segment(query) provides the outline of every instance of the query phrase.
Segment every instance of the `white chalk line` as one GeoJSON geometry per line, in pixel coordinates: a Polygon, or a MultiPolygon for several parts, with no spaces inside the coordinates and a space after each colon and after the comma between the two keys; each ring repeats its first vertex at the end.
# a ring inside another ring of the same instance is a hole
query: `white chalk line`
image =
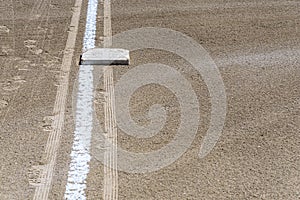
{"type": "MultiPolygon", "coordinates": [[[[72,147],[70,167],[69,166],[68,178],[64,198],[70,200],[78,200],[76,199],[85,200],[86,198],[85,190],[86,188],[86,182],[87,176],[89,172],[89,163],[91,158],[90,153],[91,137],[92,135],[93,123],[93,73],[94,67],[91,65],[85,65],[79,67],[78,86],[78,92],[76,98],[76,117],[75,121],[74,142],[72,147]]],[[[98,0],[89,0],[88,5],[86,24],[86,28],[84,38],[83,47],[83,51],[90,49],[95,47],[96,23],[98,0]]]]}
{"type": "Polygon", "coordinates": [[[52,126],[52,130],[50,131],[46,146],[45,153],[46,163],[44,167],[41,172],[40,178],[42,183],[36,186],[33,200],[44,200],[48,199],[52,181],[54,168],[55,168],[56,160],[58,150],[63,127],[64,123],[65,107],[68,90],[69,84],[69,77],[74,51],[78,29],[79,22],[81,9],[82,5],[82,0],[76,0],[72,17],[70,27],[74,27],[69,32],[61,66],[60,79],[53,111],[54,116],[52,126]]]}

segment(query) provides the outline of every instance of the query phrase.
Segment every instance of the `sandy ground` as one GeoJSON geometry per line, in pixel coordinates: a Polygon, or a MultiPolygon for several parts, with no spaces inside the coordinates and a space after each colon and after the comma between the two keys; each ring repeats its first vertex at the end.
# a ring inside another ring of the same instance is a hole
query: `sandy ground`
{"type": "MultiPolygon", "coordinates": [[[[51,128],[51,119],[57,88],[63,52],[65,45],[72,12],[73,1],[43,1],[45,0],[33,1],[1,1],[0,13],[0,56],[0,78],[0,99],[1,137],[0,141],[1,151],[0,158],[1,162],[0,179],[0,199],[32,199],[35,187],[33,186],[37,181],[37,169],[43,165],[43,156],[49,132],[51,128]]],[[[72,80],[76,72],[77,66],[74,58],[74,71],[72,74],[72,80]]],[[[81,46],[79,42],[77,50],[81,51],[81,46]]],[[[65,156],[65,162],[68,162],[68,156],[65,156]]],[[[69,138],[69,149],[72,142],[69,138]]],[[[77,62],[79,55],[79,51],[76,57],[77,62]]],[[[65,122],[68,123],[68,114],[65,122]]],[[[66,177],[66,174],[61,175],[66,177]]]]}
{"type": "MultiPolygon", "coordinates": [[[[203,159],[199,159],[198,154],[201,142],[208,128],[210,116],[210,107],[208,90],[201,76],[184,60],[178,56],[164,51],[150,50],[141,50],[132,52],[132,66],[117,68],[114,71],[116,82],[130,69],[141,64],[152,62],[161,63],[171,66],[180,71],[191,84],[199,100],[201,122],[195,139],[188,151],[173,164],[156,172],[141,174],[132,174],[119,171],[119,199],[285,199],[298,200],[300,188],[300,135],[300,99],[299,95],[300,75],[300,14],[298,1],[289,1],[201,0],[176,1],[172,0],[157,1],[135,0],[113,0],[112,5],[112,21],[113,35],[133,28],[150,27],[160,27],[169,28],[183,33],[191,37],[205,48],[217,64],[224,82],[227,98],[227,116],[221,138],[211,153],[203,159]]],[[[68,28],[72,14],[73,1],[41,0],[37,1],[28,0],[24,1],[0,1],[0,121],[1,125],[0,146],[0,199],[32,199],[37,176],[34,169],[43,164],[43,153],[49,132],[63,50],[65,46],[68,28]]],[[[130,105],[132,118],[141,125],[148,123],[146,115],[150,105],[161,104],[169,111],[166,125],[155,137],[148,139],[136,139],[119,130],[119,145],[129,151],[146,152],[159,149],[172,140],[178,126],[180,109],[176,96],[166,89],[157,85],[147,85],[133,95],[130,105]]],[[[51,193],[49,199],[62,199],[64,194],[74,130],[72,112],[71,95],[69,95],[66,112],[65,128],[60,147],[51,193]]],[[[87,199],[101,199],[103,187],[103,165],[93,157],[90,164],[91,168],[87,181],[87,199]]],[[[71,92],[78,68],[78,59],[81,51],[86,11],[86,2],[84,2],[73,66],[70,81],[71,92]]],[[[97,36],[101,36],[103,22],[99,19],[97,36]]],[[[96,107],[98,119],[102,120],[101,106],[96,107]]]]}

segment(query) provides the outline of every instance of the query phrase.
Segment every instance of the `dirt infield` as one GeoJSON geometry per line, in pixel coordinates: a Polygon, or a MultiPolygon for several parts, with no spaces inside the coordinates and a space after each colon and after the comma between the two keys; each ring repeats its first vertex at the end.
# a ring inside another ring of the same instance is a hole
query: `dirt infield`
{"type": "MultiPolygon", "coordinates": [[[[300,135],[300,88],[300,5],[299,1],[239,0],[193,0],[183,1],[169,0],[159,1],[111,0],[112,34],[114,35],[136,28],[149,27],[166,28],[183,33],[204,47],[216,64],[225,86],[227,105],[225,125],[221,136],[213,150],[202,160],[198,156],[201,143],[209,127],[211,112],[211,106],[209,89],[200,73],[182,57],[163,50],[145,49],[131,52],[131,66],[114,68],[114,79],[115,83],[121,80],[122,76],[137,66],[147,63],[161,63],[172,67],[182,74],[190,83],[199,101],[200,122],[194,141],[185,153],[171,165],[150,173],[130,173],[119,170],[118,175],[118,199],[261,199],[298,199],[300,188],[300,135]]],[[[57,0],[28,0],[24,1],[2,0],[0,4],[0,187],[0,199],[32,199],[37,185],[43,184],[43,180],[39,180],[41,169],[46,166],[45,150],[54,114],[53,109],[60,77],[62,61],[70,27],[71,18],[74,11],[74,0],[61,1],[57,0]]],[[[165,126],[154,136],[146,139],[134,138],[118,128],[118,145],[127,151],[142,153],[155,151],[170,143],[175,136],[180,123],[180,103],[169,89],[152,83],[138,89],[130,101],[130,113],[133,120],[140,126],[150,125],[148,113],[151,105],[158,104],[165,108],[168,115],[165,126]]],[[[63,199],[66,188],[74,130],[73,102],[72,95],[74,82],[77,77],[79,56],[82,50],[88,1],[83,1],[78,32],[69,82],[69,91],[66,105],[64,127],[58,151],[51,189],[48,199],[63,199]]],[[[104,168],[102,163],[92,154],[85,192],[87,199],[102,199],[104,184],[104,168]]],[[[103,39],[103,5],[100,1],[98,10],[96,44],[100,44],[103,39]]],[[[103,95],[95,97],[95,111],[100,124],[104,124],[103,95]]],[[[98,95],[103,91],[103,85],[99,84],[95,90],[98,95]]],[[[169,34],[160,36],[168,38],[169,34]]]]}
{"type": "MultiPolygon", "coordinates": [[[[72,14],[73,1],[50,1],[41,0],[37,1],[2,1],[0,8],[1,12],[0,16],[0,38],[1,42],[0,57],[1,80],[0,87],[1,108],[0,112],[1,120],[1,173],[0,199],[32,199],[35,187],[34,185],[39,183],[38,176],[41,166],[44,166],[43,157],[53,115],[53,107],[56,94],[63,53],[65,47],[67,35],[72,14]]],[[[77,65],[74,64],[72,75],[73,79],[76,72],[77,65]]],[[[78,50],[80,51],[80,43],[78,43],[78,50]]]]}

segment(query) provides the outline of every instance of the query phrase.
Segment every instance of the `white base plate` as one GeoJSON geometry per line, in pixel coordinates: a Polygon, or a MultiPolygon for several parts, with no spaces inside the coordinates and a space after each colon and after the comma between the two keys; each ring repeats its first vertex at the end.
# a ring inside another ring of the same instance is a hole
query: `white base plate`
{"type": "Polygon", "coordinates": [[[122,49],[106,48],[94,48],[88,50],[81,55],[80,64],[81,65],[129,65],[130,60],[129,51],[129,50],[122,49]]]}

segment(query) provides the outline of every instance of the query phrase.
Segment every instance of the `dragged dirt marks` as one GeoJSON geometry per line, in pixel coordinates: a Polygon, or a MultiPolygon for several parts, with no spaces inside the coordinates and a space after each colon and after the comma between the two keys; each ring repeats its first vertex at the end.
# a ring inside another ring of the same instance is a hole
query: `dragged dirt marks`
{"type": "Polygon", "coordinates": [[[2,90],[7,91],[14,91],[19,89],[22,84],[26,83],[26,82],[22,76],[14,76],[13,78],[8,80],[1,84],[2,90]]]}

